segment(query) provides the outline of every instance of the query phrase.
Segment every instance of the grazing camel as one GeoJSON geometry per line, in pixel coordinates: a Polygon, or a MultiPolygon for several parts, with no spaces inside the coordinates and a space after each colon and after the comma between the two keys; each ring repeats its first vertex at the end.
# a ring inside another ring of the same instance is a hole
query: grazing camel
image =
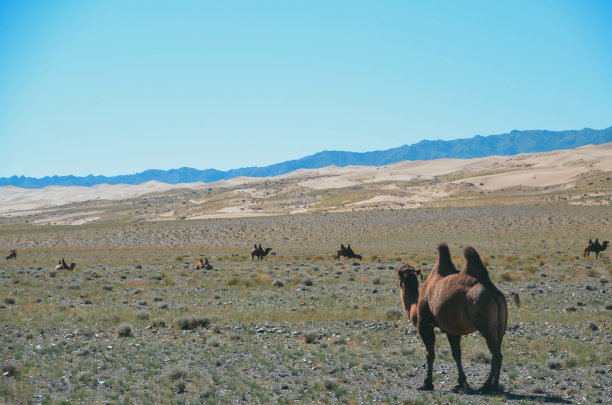
{"type": "MultiPolygon", "coordinates": [[[[486,341],[492,356],[490,373],[480,392],[487,393],[499,390],[499,376],[503,357],[501,351],[502,340],[505,333],[507,321],[507,306],[504,294],[493,285],[487,271],[476,250],[471,246],[464,248],[465,266],[462,271],[457,270],[451,260],[447,244],[439,244],[438,249],[438,258],[419,293],[417,275],[421,275],[421,270],[405,264],[396,270],[399,285],[401,289],[400,297],[405,310],[426,347],[427,375],[421,390],[433,390],[432,372],[435,355],[434,349],[435,341],[434,327],[438,327],[446,334],[451,347],[452,356],[456,363],[458,371],[458,388],[468,388],[468,383],[462,367],[460,343],[461,336],[479,331],[486,341]]],[[[515,302],[519,305],[518,294],[514,294],[515,302]]]]}
{"type": "Polygon", "coordinates": [[[347,247],[346,247],[342,244],[341,243],[340,249],[337,250],[337,253],[336,260],[338,260],[343,256],[348,258],[346,259],[350,259],[355,258],[361,260],[362,260],[362,256],[355,253],[354,252],[351,247],[349,243],[347,247]]]}
{"type": "Polygon", "coordinates": [[[258,248],[256,244],[254,248],[253,248],[251,252],[251,255],[252,261],[256,256],[258,261],[262,261],[264,257],[268,255],[271,250],[274,250],[271,248],[262,249],[261,244],[260,244],[258,248]]]}
{"type": "Polygon", "coordinates": [[[16,259],[17,256],[16,251],[17,250],[11,250],[9,254],[6,258],[6,260],[12,259],[16,259]]]}
{"type": "Polygon", "coordinates": [[[596,260],[598,258],[598,254],[601,252],[606,250],[608,246],[609,242],[607,240],[602,243],[604,244],[600,244],[598,239],[596,239],[593,243],[590,238],[587,246],[585,247],[583,257],[586,256],[590,256],[590,252],[595,252],[596,256],[596,260]]]}
{"type": "Polygon", "coordinates": [[[71,266],[68,266],[63,258],[60,260],[59,260],[57,265],[55,266],[55,270],[72,270],[75,268],[76,264],[74,262],[69,265],[71,266]]]}

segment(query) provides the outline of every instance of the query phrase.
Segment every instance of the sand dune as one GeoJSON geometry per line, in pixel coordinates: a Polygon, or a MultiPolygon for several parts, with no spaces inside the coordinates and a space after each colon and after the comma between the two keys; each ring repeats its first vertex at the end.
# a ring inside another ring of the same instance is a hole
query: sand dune
{"type": "MultiPolygon", "coordinates": [[[[466,185],[487,191],[518,187],[556,187],[560,189],[571,187],[579,176],[591,171],[612,172],[612,143],[595,146],[591,145],[572,150],[467,159],[444,159],[425,161],[406,161],[380,167],[367,166],[327,167],[319,169],[302,169],[274,178],[249,178],[243,177],[211,183],[168,184],[152,181],[138,185],[98,185],[90,187],[72,187],[51,186],[40,189],[26,189],[9,186],[0,187],[0,217],[16,217],[40,213],[48,209],[74,203],[105,200],[111,201],[124,200],[145,195],[170,192],[175,189],[209,190],[231,190],[235,193],[255,199],[265,199],[294,187],[313,191],[379,184],[384,184],[379,195],[369,197],[361,201],[351,202],[349,206],[387,203],[395,205],[408,205],[448,197],[450,188],[441,185],[466,185]],[[429,187],[415,187],[410,190],[410,197],[393,195],[399,184],[435,179],[437,185],[429,187]],[[285,181],[284,189],[262,191],[261,186],[267,180],[285,181]],[[441,177],[451,175],[453,179],[441,177]]],[[[234,201],[232,205],[216,208],[213,212],[195,213],[188,218],[209,218],[265,215],[271,213],[264,210],[253,210],[245,204],[239,204],[234,201]]],[[[97,218],[98,211],[83,213],[54,214],[55,216],[38,218],[39,223],[79,223],[97,218]]],[[[174,207],[167,207],[156,216],[160,219],[171,219],[176,215],[174,207]]],[[[295,213],[309,212],[305,205],[298,201],[285,212],[295,213]]],[[[205,205],[209,198],[188,200],[195,205],[205,205]]]]}
{"type": "Polygon", "coordinates": [[[89,187],[73,186],[50,186],[39,189],[27,189],[10,186],[0,187],[0,214],[23,215],[25,211],[47,208],[77,202],[100,200],[119,200],[131,198],[154,192],[163,192],[177,188],[202,188],[205,183],[194,183],[173,185],[154,181],[150,181],[139,185],[110,185],[106,184],[89,187]]]}
{"type": "Polygon", "coordinates": [[[591,170],[612,171],[612,143],[595,146],[591,145],[572,150],[567,150],[544,153],[522,154],[511,156],[494,156],[470,159],[442,159],[426,161],[407,161],[381,167],[361,166],[349,166],[344,168],[322,169],[295,172],[287,176],[312,177],[300,183],[302,186],[315,189],[324,189],[338,187],[348,187],[363,183],[370,183],[388,181],[410,181],[417,178],[426,179],[453,173],[462,172],[495,170],[501,173],[464,179],[460,182],[486,182],[487,189],[499,189],[517,186],[544,187],[569,183],[578,175],[591,170]],[[509,170],[518,170],[509,174],[509,170]]]}

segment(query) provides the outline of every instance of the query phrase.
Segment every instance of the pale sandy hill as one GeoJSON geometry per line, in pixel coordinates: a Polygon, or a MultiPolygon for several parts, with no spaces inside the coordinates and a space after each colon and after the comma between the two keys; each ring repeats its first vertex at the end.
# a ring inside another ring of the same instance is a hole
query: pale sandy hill
{"type": "Polygon", "coordinates": [[[72,186],[49,186],[39,189],[27,189],[10,186],[0,187],[0,213],[6,213],[14,211],[14,215],[19,215],[19,212],[47,208],[77,202],[99,200],[119,200],[131,198],[149,193],[162,192],[177,188],[204,188],[204,182],[172,185],[155,181],[150,181],[139,185],[128,185],[124,184],[114,185],[103,184],[90,187],[72,186]]]}
{"type": "MultiPolygon", "coordinates": [[[[155,214],[157,219],[174,219],[180,216],[191,218],[207,218],[267,215],[273,212],[298,213],[309,212],[310,205],[298,199],[278,204],[274,210],[250,207],[243,197],[262,200],[287,193],[293,189],[312,190],[313,196],[320,190],[380,184],[378,195],[369,195],[362,201],[348,202],[346,206],[387,204],[411,207],[425,202],[449,197],[458,186],[465,185],[486,191],[518,187],[554,187],[561,189],[570,187],[579,176],[592,171],[612,172],[612,143],[595,146],[591,145],[572,150],[467,159],[442,159],[426,161],[406,161],[380,167],[365,166],[329,167],[318,169],[302,169],[281,176],[269,178],[251,178],[243,177],[211,183],[169,184],[152,181],[138,185],[98,185],[90,187],[72,187],[51,186],[40,189],[26,189],[9,186],[0,187],[0,216],[9,217],[45,213],[48,209],[72,203],[101,200],[117,201],[158,193],[167,193],[174,189],[213,190],[212,193],[229,191],[236,195],[236,200],[208,211],[198,210],[188,213],[179,213],[176,207],[169,206],[155,214]],[[411,188],[405,185],[412,181],[422,182],[424,180],[435,180],[434,184],[429,186],[416,185],[411,188]],[[278,181],[280,185],[274,190],[266,183],[272,180],[278,181]],[[396,195],[394,191],[402,188],[403,195],[396,195]]],[[[81,223],[97,219],[99,212],[84,212],[52,213],[36,220],[42,223],[81,223]]],[[[188,201],[195,206],[204,206],[213,199],[203,194],[188,201]]]]}

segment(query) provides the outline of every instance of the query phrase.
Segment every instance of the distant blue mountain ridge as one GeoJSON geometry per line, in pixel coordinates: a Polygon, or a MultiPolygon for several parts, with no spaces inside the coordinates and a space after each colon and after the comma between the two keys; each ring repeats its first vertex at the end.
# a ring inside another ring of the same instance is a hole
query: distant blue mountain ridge
{"type": "Polygon", "coordinates": [[[0,179],[0,186],[10,185],[25,188],[34,189],[52,185],[61,186],[91,186],[99,184],[125,184],[136,185],[152,180],[172,184],[198,182],[211,182],[243,176],[252,177],[265,177],[285,174],[300,169],[314,169],[333,165],[342,167],[350,165],[362,165],[381,166],[407,160],[430,160],[444,158],[472,158],[496,155],[514,155],[519,153],[544,152],[562,149],[572,149],[590,144],[598,145],[612,141],[612,127],[600,130],[589,129],[560,131],[532,130],[521,131],[515,130],[507,134],[484,136],[477,135],[471,138],[446,141],[438,140],[432,141],[424,140],[412,145],[407,145],[386,150],[359,153],[344,151],[324,151],[298,159],[261,167],[250,167],[221,171],[213,169],[200,170],[186,167],[168,170],[148,170],[134,174],[108,177],[100,175],[80,177],[71,175],[65,176],[48,176],[41,178],[14,176],[0,179]]]}

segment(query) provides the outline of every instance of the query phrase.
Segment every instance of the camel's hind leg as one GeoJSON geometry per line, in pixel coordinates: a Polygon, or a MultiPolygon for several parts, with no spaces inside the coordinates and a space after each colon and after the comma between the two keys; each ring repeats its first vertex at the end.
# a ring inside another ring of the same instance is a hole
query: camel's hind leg
{"type": "Polygon", "coordinates": [[[461,359],[460,336],[450,334],[446,334],[450,345],[453,358],[455,360],[458,371],[458,385],[454,388],[461,388],[466,389],[468,386],[467,380],[463,369],[461,359]]]}
{"type": "Polygon", "coordinates": [[[492,356],[490,373],[485,383],[480,391],[483,393],[497,392],[499,389],[499,379],[503,358],[501,351],[502,341],[505,333],[507,321],[507,307],[504,300],[498,303],[497,308],[497,316],[491,318],[491,322],[482,329],[479,330],[485,339],[492,356]]]}
{"type": "Polygon", "coordinates": [[[491,367],[489,375],[484,385],[480,390],[482,393],[486,393],[495,392],[499,390],[499,378],[503,357],[500,346],[498,343],[498,339],[494,337],[485,337],[486,339],[487,345],[492,355],[491,363],[491,367]]]}

